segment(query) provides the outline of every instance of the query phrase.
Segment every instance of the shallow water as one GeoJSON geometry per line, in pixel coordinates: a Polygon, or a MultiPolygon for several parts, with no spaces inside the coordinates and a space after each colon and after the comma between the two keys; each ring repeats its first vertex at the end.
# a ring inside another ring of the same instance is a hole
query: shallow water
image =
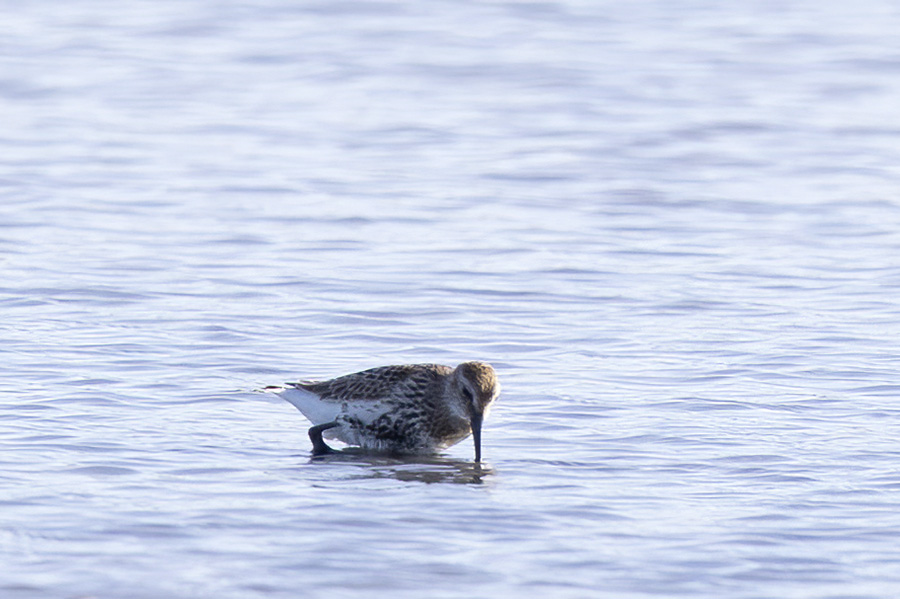
{"type": "Polygon", "coordinates": [[[0,597],[16,599],[56,597],[202,598],[512,596],[587,597],[888,597],[900,591],[900,350],[900,166],[900,58],[895,50],[900,12],[891,2],[702,3],[508,2],[136,3],[118,7],[82,1],[1,9],[6,27],[0,50],[0,403],[0,597]],[[292,379],[333,376],[385,363],[490,361],[505,389],[484,430],[485,466],[474,466],[470,440],[437,457],[405,460],[354,454],[311,460],[304,418],[291,406],[256,389],[292,379]]]}

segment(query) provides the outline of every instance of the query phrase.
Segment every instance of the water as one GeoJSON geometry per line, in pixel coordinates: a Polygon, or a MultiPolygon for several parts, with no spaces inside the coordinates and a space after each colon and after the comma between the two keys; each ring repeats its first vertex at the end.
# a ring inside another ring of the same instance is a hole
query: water
{"type": "Polygon", "coordinates": [[[123,6],[83,0],[6,6],[0,53],[0,447],[0,595],[5,599],[110,597],[155,598],[432,597],[889,597],[900,592],[900,350],[900,199],[900,58],[896,43],[900,12],[892,2],[680,3],[554,2],[137,2],[123,6]],[[433,458],[406,461],[355,456],[311,462],[304,418],[289,405],[254,389],[302,377],[332,376],[382,364],[471,359],[493,362],[505,389],[484,430],[485,470],[473,468],[471,441],[433,458]]]}

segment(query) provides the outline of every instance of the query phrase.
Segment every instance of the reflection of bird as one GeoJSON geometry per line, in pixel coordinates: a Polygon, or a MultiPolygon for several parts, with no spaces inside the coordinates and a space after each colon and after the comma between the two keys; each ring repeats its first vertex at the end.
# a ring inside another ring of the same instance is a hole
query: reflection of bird
{"type": "Polygon", "coordinates": [[[334,452],[323,440],[323,435],[370,450],[404,454],[431,453],[450,446],[472,434],[475,446],[475,462],[481,459],[481,429],[483,419],[501,390],[494,370],[490,365],[480,362],[465,362],[455,368],[436,364],[402,365],[375,368],[325,381],[304,381],[273,389],[283,398],[299,409],[314,425],[308,430],[315,455],[334,452]]]}

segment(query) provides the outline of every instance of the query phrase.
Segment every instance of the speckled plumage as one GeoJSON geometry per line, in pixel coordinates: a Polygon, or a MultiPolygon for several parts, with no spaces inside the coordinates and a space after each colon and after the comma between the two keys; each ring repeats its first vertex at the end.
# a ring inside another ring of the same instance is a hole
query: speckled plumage
{"type": "Polygon", "coordinates": [[[455,368],[436,364],[401,365],[380,367],[323,381],[302,381],[278,389],[278,394],[300,410],[315,426],[309,432],[315,448],[331,451],[321,440],[322,435],[370,450],[409,454],[431,453],[450,446],[469,436],[476,427],[476,459],[480,459],[480,424],[499,392],[499,384],[492,366],[481,362],[465,362],[455,368]]]}

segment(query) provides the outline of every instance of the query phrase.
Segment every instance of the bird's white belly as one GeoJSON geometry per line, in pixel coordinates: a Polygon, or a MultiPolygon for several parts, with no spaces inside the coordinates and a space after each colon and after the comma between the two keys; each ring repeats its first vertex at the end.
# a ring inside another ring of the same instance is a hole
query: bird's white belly
{"type": "MultiPolygon", "coordinates": [[[[399,445],[403,445],[404,441],[393,437],[393,428],[398,420],[402,422],[404,417],[396,412],[398,407],[393,401],[351,401],[344,404],[336,421],[341,425],[332,430],[336,432],[333,437],[350,445],[355,445],[367,450],[378,451],[396,451],[399,445]]],[[[413,437],[406,441],[415,441],[418,437],[413,437]]]]}
{"type": "Polygon", "coordinates": [[[374,449],[381,449],[369,433],[364,430],[391,409],[383,402],[377,401],[355,402],[343,402],[336,420],[342,425],[333,429],[335,438],[351,445],[358,445],[365,448],[374,449]]]}
{"type": "Polygon", "coordinates": [[[322,424],[334,421],[340,413],[342,407],[340,402],[326,401],[321,399],[317,394],[298,388],[288,388],[278,393],[281,397],[293,405],[314,425],[322,424]]]}

